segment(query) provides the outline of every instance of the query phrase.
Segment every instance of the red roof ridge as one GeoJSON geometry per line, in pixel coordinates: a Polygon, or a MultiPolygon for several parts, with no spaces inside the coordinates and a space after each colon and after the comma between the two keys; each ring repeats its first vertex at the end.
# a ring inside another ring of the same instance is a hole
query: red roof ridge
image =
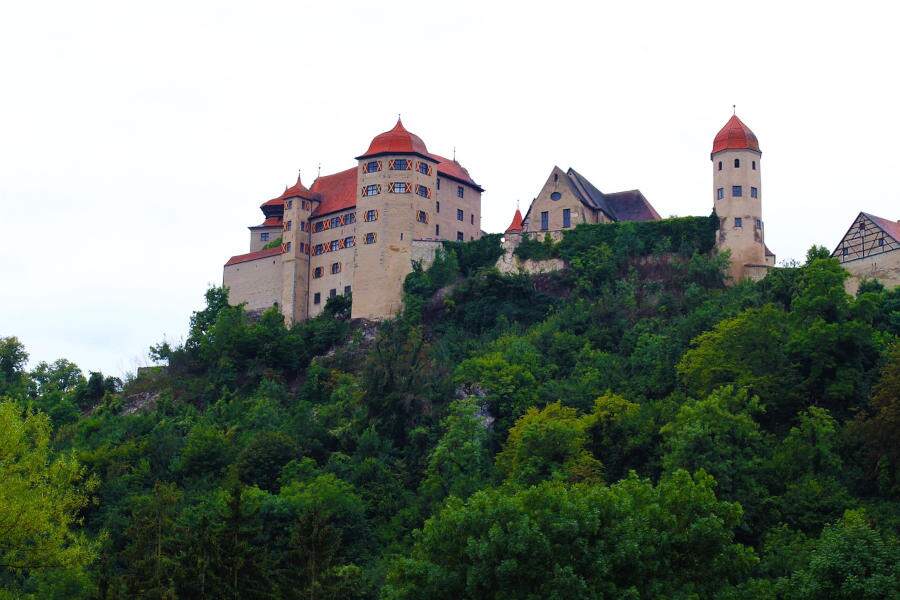
{"type": "Polygon", "coordinates": [[[877,224],[884,231],[898,242],[900,242],[900,222],[895,221],[874,215],[870,213],[863,212],[861,213],[877,224]]]}
{"type": "Polygon", "coordinates": [[[224,266],[230,266],[241,263],[283,254],[285,252],[283,244],[274,248],[264,249],[240,255],[233,256],[226,262],[224,266]]]}

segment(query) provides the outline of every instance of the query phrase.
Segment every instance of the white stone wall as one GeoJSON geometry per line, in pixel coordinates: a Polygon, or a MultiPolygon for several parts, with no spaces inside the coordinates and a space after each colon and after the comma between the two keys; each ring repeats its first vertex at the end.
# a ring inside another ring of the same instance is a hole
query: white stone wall
{"type": "Polygon", "coordinates": [[[855,295],[862,280],[867,279],[878,279],[888,290],[900,284],[900,249],[889,252],[842,263],[843,268],[851,275],[845,282],[845,287],[848,293],[855,295]]]}
{"type": "Polygon", "coordinates": [[[282,255],[277,255],[224,267],[223,278],[223,283],[229,290],[229,304],[236,305],[245,302],[247,310],[263,310],[280,303],[282,298],[282,255]]]}

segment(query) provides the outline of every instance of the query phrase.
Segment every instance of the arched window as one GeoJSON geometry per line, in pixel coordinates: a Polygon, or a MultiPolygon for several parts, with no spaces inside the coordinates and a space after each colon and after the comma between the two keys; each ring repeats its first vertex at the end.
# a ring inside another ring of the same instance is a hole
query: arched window
{"type": "Polygon", "coordinates": [[[739,168],[740,166],[740,159],[736,158],[734,160],[734,166],[735,168],[739,168]]]}

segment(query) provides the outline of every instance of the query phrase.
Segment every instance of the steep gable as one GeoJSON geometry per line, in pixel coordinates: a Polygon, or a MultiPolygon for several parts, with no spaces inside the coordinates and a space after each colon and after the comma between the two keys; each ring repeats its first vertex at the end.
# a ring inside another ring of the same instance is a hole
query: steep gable
{"type": "Polygon", "coordinates": [[[864,212],[860,212],[833,252],[831,256],[837,258],[843,263],[861,259],[888,252],[900,250],[900,226],[897,222],[872,215],[864,212]]]}

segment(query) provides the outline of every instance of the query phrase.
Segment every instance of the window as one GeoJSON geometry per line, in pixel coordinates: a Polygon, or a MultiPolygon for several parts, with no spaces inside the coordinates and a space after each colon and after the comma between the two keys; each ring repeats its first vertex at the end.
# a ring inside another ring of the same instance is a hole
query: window
{"type": "Polygon", "coordinates": [[[755,221],[755,225],[756,229],[762,229],[762,223],[761,219],[756,219],[755,221]]]}
{"type": "Polygon", "coordinates": [[[570,209],[566,208],[567,209],[563,209],[563,228],[567,228],[571,227],[571,216],[570,209]]]}
{"type": "Polygon", "coordinates": [[[337,293],[335,288],[333,288],[329,290],[329,298],[333,298],[336,297],[337,293]]]}
{"type": "Polygon", "coordinates": [[[356,219],[356,213],[352,212],[345,215],[344,214],[345,220],[345,224],[351,224],[355,223],[356,219]]]}
{"type": "Polygon", "coordinates": [[[716,196],[718,200],[720,200],[724,199],[724,188],[718,188],[716,192],[716,196]]]}
{"type": "Polygon", "coordinates": [[[554,182],[557,182],[558,180],[558,173],[554,173],[553,178],[554,182]]]}
{"type": "Polygon", "coordinates": [[[470,217],[470,222],[473,226],[474,224],[474,214],[471,214],[470,217]]]}
{"type": "Polygon", "coordinates": [[[373,184],[366,186],[363,190],[363,196],[367,197],[368,196],[372,196],[376,195],[380,193],[380,185],[373,184]]]}
{"type": "Polygon", "coordinates": [[[878,245],[880,246],[884,246],[885,241],[884,238],[879,238],[878,241],[878,245]]]}
{"type": "Polygon", "coordinates": [[[350,285],[346,285],[344,288],[344,295],[347,296],[351,294],[351,287],[350,285]]]}
{"type": "Polygon", "coordinates": [[[351,248],[355,246],[355,237],[351,236],[344,239],[345,248],[351,248]]]}
{"type": "Polygon", "coordinates": [[[549,212],[543,211],[541,214],[541,230],[549,230],[549,212]]]}
{"type": "Polygon", "coordinates": [[[440,178],[438,178],[436,184],[437,189],[438,189],[439,191],[441,182],[440,178]]]}
{"type": "Polygon", "coordinates": [[[377,238],[376,233],[372,232],[370,232],[365,234],[365,244],[373,244],[375,243],[377,238]]]}
{"type": "Polygon", "coordinates": [[[291,243],[290,241],[285,244],[285,252],[290,253],[291,251],[291,243]]]}
{"type": "Polygon", "coordinates": [[[324,245],[322,244],[316,244],[314,248],[313,254],[317,256],[323,254],[324,252],[324,245]]]}
{"type": "Polygon", "coordinates": [[[464,219],[464,211],[461,209],[457,209],[457,211],[456,216],[458,221],[463,221],[464,219]]]}
{"type": "Polygon", "coordinates": [[[303,231],[307,231],[307,224],[305,221],[301,221],[300,230],[303,231]]]}
{"type": "Polygon", "coordinates": [[[438,237],[440,236],[440,228],[439,224],[436,224],[435,227],[435,236],[438,237]]]}
{"type": "Polygon", "coordinates": [[[339,217],[333,217],[330,221],[330,227],[332,228],[336,228],[342,226],[341,218],[339,217]]]}
{"type": "Polygon", "coordinates": [[[300,242],[299,246],[300,253],[305,253],[306,251],[305,245],[304,242],[300,242]]]}
{"type": "Polygon", "coordinates": [[[742,195],[742,186],[732,186],[732,197],[741,197],[742,195]]]}
{"type": "Polygon", "coordinates": [[[556,191],[551,193],[550,198],[551,200],[556,201],[560,200],[561,198],[561,193],[556,191]]]}
{"type": "Polygon", "coordinates": [[[858,227],[859,231],[863,231],[866,229],[866,225],[865,222],[860,222],[858,227]]]}
{"type": "Polygon", "coordinates": [[[735,168],[739,168],[740,166],[740,159],[736,158],[734,160],[734,166],[735,168]]]}
{"type": "Polygon", "coordinates": [[[436,203],[436,213],[440,213],[440,203],[438,200],[436,203]]]}
{"type": "Polygon", "coordinates": [[[457,186],[457,197],[462,198],[464,197],[464,188],[461,186],[457,186]]]}
{"type": "Polygon", "coordinates": [[[365,214],[365,221],[368,222],[372,222],[377,220],[378,218],[378,211],[376,210],[368,210],[365,214]]]}
{"type": "Polygon", "coordinates": [[[260,235],[260,240],[263,241],[268,241],[269,239],[269,233],[267,232],[262,232],[260,235]]]}
{"type": "Polygon", "coordinates": [[[429,166],[426,162],[422,161],[418,161],[418,170],[420,173],[428,175],[430,172],[429,166]]]}
{"type": "Polygon", "coordinates": [[[735,217],[734,222],[734,226],[737,228],[742,228],[742,218],[740,217],[735,217]]]}
{"type": "Polygon", "coordinates": [[[322,232],[324,229],[324,221],[319,221],[314,224],[314,232],[322,232]]]}
{"type": "Polygon", "coordinates": [[[718,169],[720,172],[723,168],[723,163],[724,162],[720,161],[718,163],[718,169]]]}
{"type": "Polygon", "coordinates": [[[313,277],[316,279],[321,278],[323,274],[323,269],[320,265],[320,267],[316,267],[313,271],[313,277]]]}
{"type": "Polygon", "coordinates": [[[416,189],[416,193],[420,196],[425,198],[429,198],[431,194],[427,187],[423,185],[417,185],[416,189]]]}
{"type": "Polygon", "coordinates": [[[390,170],[408,170],[408,163],[407,159],[394,159],[390,165],[390,170]]]}
{"type": "Polygon", "coordinates": [[[286,202],[286,209],[291,209],[292,207],[292,199],[287,199],[286,202]]]}
{"type": "Polygon", "coordinates": [[[339,240],[332,240],[329,246],[331,251],[336,251],[340,249],[340,245],[339,240]]]}
{"type": "Polygon", "coordinates": [[[752,162],[752,170],[756,170],[757,166],[756,167],[756,162],[754,159],[752,162]]]}
{"type": "Polygon", "coordinates": [[[459,232],[458,230],[456,239],[460,242],[464,241],[464,236],[463,232],[459,232]]]}
{"type": "Polygon", "coordinates": [[[331,273],[333,274],[337,274],[341,272],[341,264],[340,262],[336,262],[331,264],[331,273]]]}
{"type": "Polygon", "coordinates": [[[751,198],[758,198],[758,189],[755,187],[751,187],[750,190],[750,194],[751,198]]]}
{"type": "Polygon", "coordinates": [[[418,211],[417,216],[417,221],[420,223],[428,223],[428,219],[427,214],[425,211],[418,211]]]}
{"type": "Polygon", "coordinates": [[[392,182],[390,186],[390,191],[393,193],[408,193],[410,184],[403,182],[392,182]]]}
{"type": "Polygon", "coordinates": [[[370,173],[376,172],[381,170],[380,165],[380,161],[368,161],[365,166],[365,172],[370,173]]]}
{"type": "Polygon", "coordinates": [[[285,230],[287,231],[291,231],[292,227],[292,221],[288,220],[285,224],[285,230]]]}
{"type": "Polygon", "coordinates": [[[842,256],[848,256],[848,254],[849,252],[847,247],[843,247],[842,250],[842,256]]]}
{"type": "Polygon", "coordinates": [[[318,292],[317,291],[314,295],[313,303],[317,305],[321,303],[321,294],[318,292]]]}

